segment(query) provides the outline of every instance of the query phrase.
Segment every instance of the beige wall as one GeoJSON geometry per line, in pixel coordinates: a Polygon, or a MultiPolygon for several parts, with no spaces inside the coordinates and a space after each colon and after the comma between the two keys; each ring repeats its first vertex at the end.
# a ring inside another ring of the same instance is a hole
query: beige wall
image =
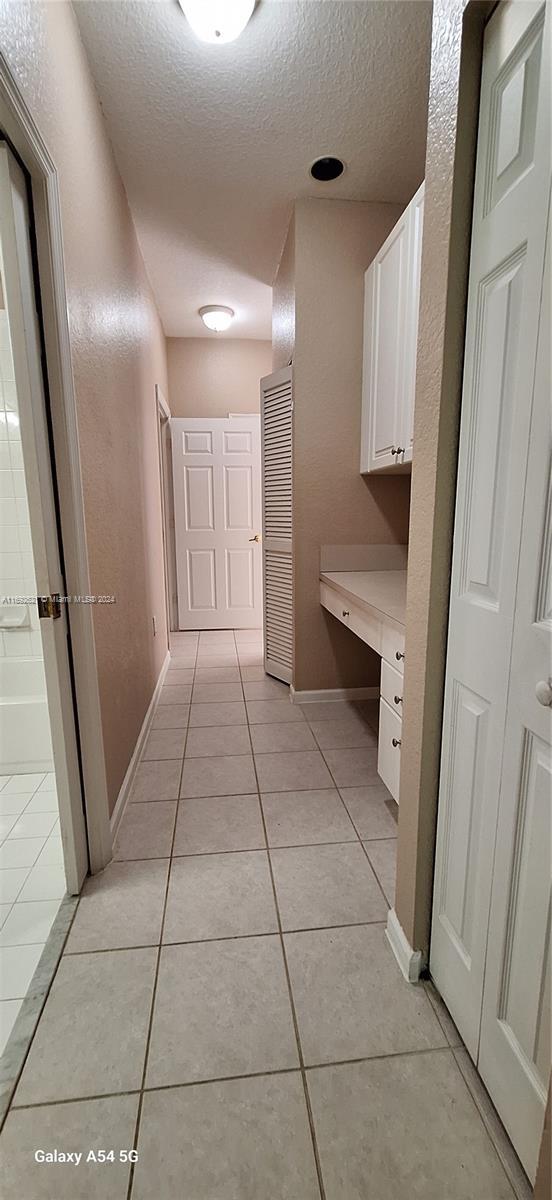
{"type": "Polygon", "coordinates": [[[124,189],[116,167],[70,3],[27,3],[0,2],[0,42],[21,90],[55,162],[59,174],[72,361],[76,390],[92,592],[114,594],[117,603],[95,609],[95,628],[109,801],[113,807],[166,652],[165,619],[154,384],[167,390],[165,339],[142,261],[124,189]],[[153,638],[152,617],[157,617],[158,635],[153,638]]]}
{"type": "Polygon", "coordinates": [[[395,909],[411,946],[428,954],[430,929],[450,571],[470,233],[483,23],[489,5],[470,4],[463,24],[466,0],[434,0],[420,309],[418,340],[408,579],[405,679],[397,881],[395,909]]]}
{"type": "Polygon", "coordinates": [[[293,357],[295,338],[295,215],[292,214],[285,243],[273,287],[272,342],[273,357],[272,362],[273,372],[287,366],[293,357]]]}
{"type": "Polygon", "coordinates": [[[206,338],[167,338],[169,402],[173,417],[226,417],[229,412],[244,413],[258,412],[260,407],[259,380],[272,371],[272,350],[270,341],[218,338],[214,335],[206,338]]]}
{"type": "Polygon", "coordinates": [[[301,199],[295,206],[294,478],[295,648],[294,686],[299,690],[368,685],[379,683],[379,658],[321,607],[319,596],[319,554],[321,545],[407,542],[410,480],[408,476],[362,477],[359,471],[362,373],[364,272],[401,213],[396,205],[301,199]]]}

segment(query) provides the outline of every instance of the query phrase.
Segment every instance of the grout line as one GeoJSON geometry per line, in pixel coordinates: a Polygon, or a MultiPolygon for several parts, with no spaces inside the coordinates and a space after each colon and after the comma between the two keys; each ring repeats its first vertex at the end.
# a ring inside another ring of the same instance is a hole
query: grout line
{"type": "MultiPolygon", "coordinates": [[[[218,1076],[200,1079],[187,1080],[177,1083],[159,1084],[151,1088],[124,1090],[119,1092],[95,1093],[90,1095],[65,1097],[54,1100],[12,1106],[14,1111],[22,1111],[74,1103],[85,1103],[92,1100],[121,1097],[132,1095],[144,1096],[161,1091],[169,1091],[234,1081],[294,1074],[298,1075],[302,1073],[299,1065],[288,1068],[284,1067],[240,1074],[218,1076]]],[[[305,1073],[338,1067],[345,1067],[403,1057],[415,1057],[423,1055],[448,1054],[454,1057],[452,1047],[427,1047],[410,1050],[394,1051],[384,1054],[314,1063],[305,1066],[305,1073]]]]}
{"type": "MultiPolygon", "coordinates": [[[[78,910],[80,902],[80,895],[78,900],[61,946],[56,965],[44,994],[26,1050],[18,1072],[11,1086],[11,1092],[9,1101],[6,1105],[4,1113],[0,1123],[0,1134],[4,1126],[10,1111],[14,1107],[13,1100],[16,1093],[41,1021],[48,1000],[56,977],[63,959],[64,950],[78,910]]],[[[63,897],[60,903],[60,909],[63,902],[63,897]]]]}
{"type": "MultiPolygon", "coordinates": [[[[154,980],[154,986],[151,993],[150,1017],[145,1042],[144,1061],[136,1121],[134,1132],[133,1150],[138,1150],[138,1144],[144,1099],[145,1079],[150,1049],[152,1027],[154,1027],[155,1004],[157,996],[157,984],[160,977],[161,955],[163,944],[164,919],[166,921],[170,881],[170,871],[172,871],[173,851],[179,812],[177,804],[174,813],[173,835],[170,841],[169,860],[166,884],[164,884],[164,897],[160,931],[160,941],[158,941],[154,980]]],[[[184,743],[184,752],[180,768],[179,795],[181,791],[187,741],[190,728],[190,708],[188,714],[184,743]]],[[[127,1200],[131,1200],[132,1190],[134,1182],[134,1168],[137,1164],[132,1163],[128,1179],[127,1200]]],[[[196,674],[198,650],[196,646],[196,658],[193,669],[196,674]]]]}
{"type": "MultiPolygon", "coordinates": [[[[138,1104],[133,1145],[134,1151],[138,1148],[145,1084],[153,1024],[163,942],[163,935],[165,923],[171,875],[173,852],[176,834],[178,815],[178,805],[174,813],[174,820],[165,888],[165,892],[159,936],[149,1019],[147,1032],[139,1100],[138,1104]]],[[[131,1200],[135,1171],[135,1161],[130,1166],[127,1194],[127,1200],[131,1200]]],[[[184,751],[181,767],[178,791],[180,795],[184,766],[184,759],[189,730],[189,713],[185,734],[184,751]]],[[[197,665],[197,648],[195,661],[197,665]]]]}
{"type": "MultiPolygon", "coordinates": [[[[204,1087],[210,1084],[225,1084],[242,1079],[262,1079],[266,1076],[283,1075],[301,1075],[301,1067],[278,1067],[271,1070],[252,1070],[241,1075],[215,1075],[208,1079],[187,1079],[177,1084],[158,1084],[154,1087],[144,1087],[142,1092],[136,1087],[130,1091],[114,1092],[98,1092],[88,1096],[66,1096],[56,1100],[40,1100],[35,1104],[13,1104],[11,1108],[18,1113],[30,1109],[49,1109],[61,1104],[85,1104],[90,1100],[114,1099],[120,1096],[148,1096],[156,1092],[173,1092],[185,1087],[204,1087]]],[[[331,1062],[314,1062],[305,1067],[306,1073],[316,1070],[329,1070],[333,1067],[356,1067],[361,1063],[382,1062],[389,1058],[411,1058],[426,1055],[448,1054],[454,1057],[451,1046],[426,1046],[418,1050],[392,1050],[387,1054],[366,1055],[356,1058],[338,1058],[331,1062]]]]}
{"type": "MultiPolygon", "coordinates": [[[[220,935],[209,937],[181,939],[159,942],[118,946],[108,946],[91,949],[69,950],[64,954],[64,958],[91,955],[121,953],[140,949],[157,949],[161,946],[196,945],[207,943],[242,941],[253,938],[259,938],[280,937],[280,929],[260,929],[253,932],[235,935],[220,935]]],[[[281,929],[282,934],[287,935],[309,932],[318,932],[331,930],[380,926],[384,929],[386,922],[380,919],[369,921],[348,922],[335,925],[298,927],[290,929],[281,929]]]]}
{"type": "MultiPolygon", "coordinates": [[[[365,844],[359,833],[357,826],[350,813],[341,795],[330,766],[327,764],[331,776],[334,781],[334,784],[344,808],[354,829],[361,847],[366,858],[369,868],[375,879],[388,910],[392,907],[384,891],[383,887],[367,852],[365,844]]],[[[396,838],[390,838],[386,839],[370,839],[377,841],[387,840],[396,841],[396,838]]]]}
{"type": "MultiPolygon", "coordinates": [[[[253,756],[254,768],[256,779],[267,853],[268,862],[278,926],[281,949],[296,1043],[308,1121],[320,1195],[321,1200],[326,1200],[326,1196],[319,1153],[317,1143],[313,1116],[306,1078],[304,1059],[300,1037],[299,1026],[293,993],[283,934],[281,916],[279,906],[266,825],[256,764],[253,756]]],[[[251,728],[248,719],[248,729],[251,743],[251,728]]]]}

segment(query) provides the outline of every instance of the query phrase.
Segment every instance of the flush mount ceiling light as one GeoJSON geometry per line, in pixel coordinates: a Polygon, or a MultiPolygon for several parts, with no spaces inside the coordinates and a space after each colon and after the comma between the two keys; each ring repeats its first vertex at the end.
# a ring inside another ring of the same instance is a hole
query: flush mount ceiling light
{"type": "Polygon", "coordinates": [[[205,325],[211,330],[215,332],[222,332],[228,329],[234,317],[234,310],[229,307],[217,305],[208,305],[200,308],[199,313],[205,325]]]}
{"type": "Polygon", "coordinates": [[[345,165],[341,159],[333,156],[323,156],[316,160],[310,168],[310,174],[316,181],[323,182],[330,182],[338,178],[344,171],[345,165]]]}
{"type": "Polygon", "coordinates": [[[181,7],[191,27],[198,38],[211,44],[225,44],[233,41],[241,34],[248,22],[255,6],[255,0],[178,0],[181,7]]]}

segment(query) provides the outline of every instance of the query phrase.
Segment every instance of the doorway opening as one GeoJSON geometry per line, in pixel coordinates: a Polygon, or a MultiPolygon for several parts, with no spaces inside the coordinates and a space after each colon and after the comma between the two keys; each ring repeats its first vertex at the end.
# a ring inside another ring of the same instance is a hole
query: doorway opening
{"type": "MultiPolygon", "coordinates": [[[[59,532],[56,474],[51,451],[47,391],[42,369],[42,334],[39,321],[40,303],[35,290],[31,216],[24,172],[6,143],[0,143],[0,1052],[7,1052],[13,1038],[19,1045],[18,1020],[65,895],[77,894],[88,870],[88,846],[82,794],[79,740],[73,698],[73,668],[62,550],[59,532]]],[[[33,983],[33,1002],[38,1017],[41,1000],[33,983]]],[[[29,1026],[28,1006],[23,1021],[29,1026]]]]}

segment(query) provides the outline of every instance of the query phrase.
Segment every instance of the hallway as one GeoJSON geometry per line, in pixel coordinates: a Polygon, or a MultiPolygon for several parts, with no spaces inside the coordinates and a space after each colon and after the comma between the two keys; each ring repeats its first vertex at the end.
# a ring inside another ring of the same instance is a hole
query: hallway
{"type": "Polygon", "coordinates": [[[477,1110],[465,1054],[447,1013],[428,984],[406,985],[385,939],[385,923],[393,892],[396,815],[376,772],[373,703],[290,705],[286,687],[264,676],[258,631],[173,635],[173,654],[116,843],[115,860],[101,875],[88,879],[0,1141],[3,1200],[25,1197],[73,1200],[283,1200],[402,1200],[406,1197],[511,1200],[515,1193],[499,1157],[508,1151],[488,1135],[490,1116],[477,1110]],[[81,1163],[36,1163],[33,1155],[38,1150],[84,1154],[81,1163]],[[107,1152],[107,1162],[85,1162],[89,1150],[107,1152]],[[138,1162],[120,1161],[137,1146],[138,1162]]]}

